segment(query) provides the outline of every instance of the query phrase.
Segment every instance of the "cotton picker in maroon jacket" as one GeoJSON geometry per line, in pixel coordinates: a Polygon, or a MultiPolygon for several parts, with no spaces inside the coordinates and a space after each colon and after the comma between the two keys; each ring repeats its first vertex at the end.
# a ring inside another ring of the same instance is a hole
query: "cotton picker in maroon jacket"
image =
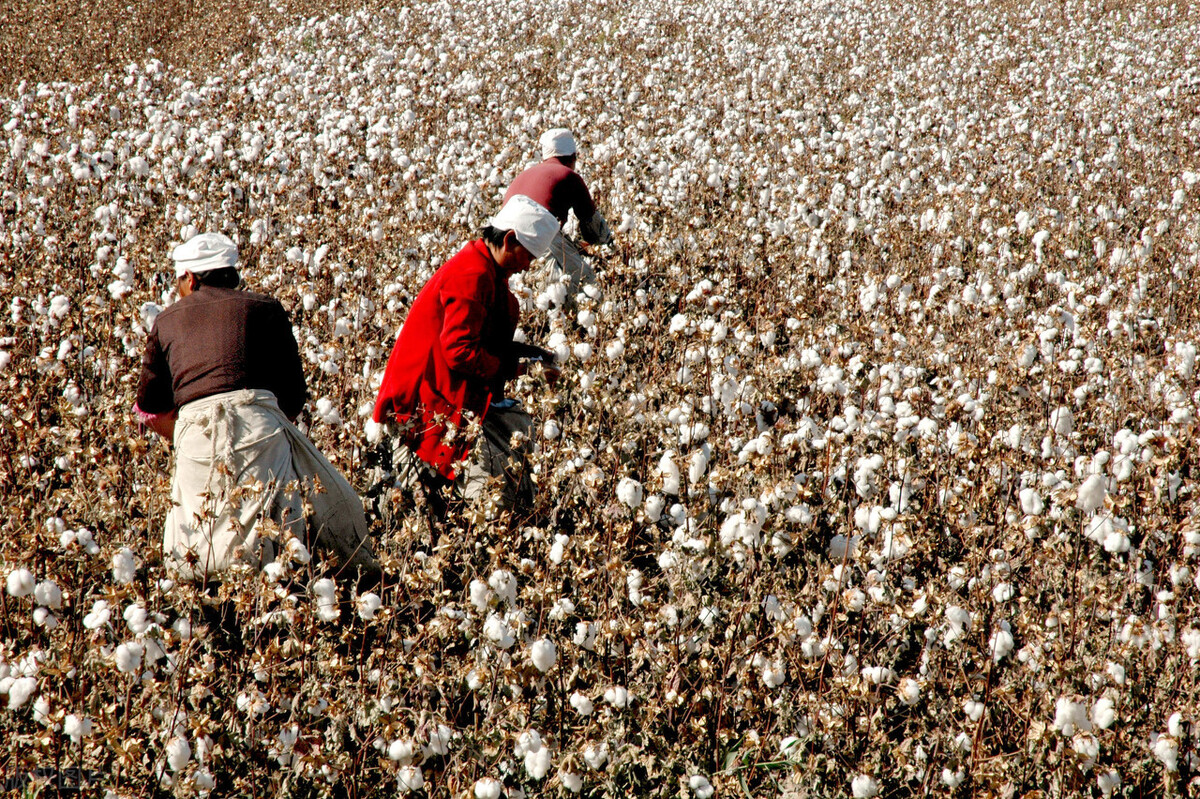
{"type": "Polygon", "coordinates": [[[404,444],[444,479],[453,480],[457,475],[456,465],[468,456],[470,442],[460,433],[472,417],[485,423],[490,400],[502,398],[504,381],[517,373],[513,336],[518,323],[518,303],[508,287],[508,276],[527,270],[532,258],[544,256],[559,227],[553,215],[524,195],[511,198],[478,239],[470,242],[434,274],[415,299],[392,350],[375,405],[374,417],[377,422],[396,422],[404,444]]]}

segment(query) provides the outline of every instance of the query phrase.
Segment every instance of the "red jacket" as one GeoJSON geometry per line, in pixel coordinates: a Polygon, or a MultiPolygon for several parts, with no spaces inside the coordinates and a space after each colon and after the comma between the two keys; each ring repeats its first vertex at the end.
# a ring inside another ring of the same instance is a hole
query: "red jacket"
{"type": "Polygon", "coordinates": [[[392,350],[375,404],[374,418],[378,423],[393,419],[400,424],[412,420],[407,441],[419,457],[448,479],[455,478],[453,464],[466,457],[470,444],[460,435],[447,437],[447,422],[462,431],[464,409],[482,419],[494,389],[503,385],[503,356],[510,347],[519,316],[519,306],[483,240],[471,241],[432,276],[413,303],[392,350]]]}

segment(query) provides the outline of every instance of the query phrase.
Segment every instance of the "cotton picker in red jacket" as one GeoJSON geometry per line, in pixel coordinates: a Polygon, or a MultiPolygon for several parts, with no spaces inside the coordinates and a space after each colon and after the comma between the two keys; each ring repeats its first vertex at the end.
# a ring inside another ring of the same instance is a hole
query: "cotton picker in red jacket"
{"type": "Polygon", "coordinates": [[[508,277],[528,269],[532,259],[545,256],[560,226],[551,212],[521,194],[510,198],[477,239],[470,242],[433,275],[415,299],[392,350],[374,408],[375,421],[393,423],[397,438],[396,465],[403,483],[417,476],[427,487],[438,488],[457,481],[465,499],[472,500],[481,495],[488,476],[508,476],[504,504],[532,498],[532,487],[526,474],[514,474],[508,469],[512,432],[528,434],[533,422],[514,402],[504,400],[504,382],[518,373],[522,357],[550,358],[549,353],[512,342],[519,318],[518,302],[508,287],[508,277]],[[467,461],[472,443],[466,432],[472,421],[483,422],[475,457],[467,461]]]}

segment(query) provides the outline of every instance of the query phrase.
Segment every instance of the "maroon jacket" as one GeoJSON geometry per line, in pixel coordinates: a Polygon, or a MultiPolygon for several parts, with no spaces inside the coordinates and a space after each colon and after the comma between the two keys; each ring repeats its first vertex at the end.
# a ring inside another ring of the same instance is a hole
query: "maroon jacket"
{"type": "Polygon", "coordinates": [[[392,350],[374,408],[375,421],[415,422],[408,434],[409,443],[419,457],[450,480],[456,475],[452,465],[466,456],[470,444],[460,436],[447,441],[449,423],[461,429],[464,409],[482,419],[493,391],[500,391],[505,377],[505,362],[519,318],[519,306],[483,240],[471,241],[435,273],[415,299],[392,350]]]}
{"type": "Polygon", "coordinates": [[[137,395],[137,408],[149,414],[165,414],[199,398],[240,389],[265,389],[273,392],[283,413],[290,419],[298,415],[308,395],[297,344],[286,312],[276,299],[247,291],[201,286],[159,314],[147,339],[137,395]]]}
{"type": "MultiPolygon", "coordinates": [[[[506,203],[513,195],[525,195],[547,209],[559,220],[560,226],[566,222],[569,211],[573,209],[580,223],[587,223],[596,213],[596,206],[583,179],[573,170],[553,157],[523,171],[512,183],[503,198],[506,203]]],[[[590,244],[598,243],[588,240],[590,244]]]]}

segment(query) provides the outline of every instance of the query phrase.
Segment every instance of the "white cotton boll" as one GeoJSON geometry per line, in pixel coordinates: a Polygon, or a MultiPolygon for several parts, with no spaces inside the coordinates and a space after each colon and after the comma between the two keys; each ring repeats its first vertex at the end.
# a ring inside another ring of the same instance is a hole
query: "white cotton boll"
{"type": "Polygon", "coordinates": [[[1097,783],[1099,788],[1104,796],[1111,796],[1121,784],[1121,779],[1119,773],[1113,769],[1097,775],[1097,783]]]}
{"type": "Polygon", "coordinates": [[[972,621],[970,612],[957,606],[949,606],[944,613],[949,626],[944,636],[944,642],[948,645],[960,640],[970,632],[972,621]]]}
{"type": "Polygon", "coordinates": [[[841,561],[844,559],[853,557],[860,537],[856,536],[849,538],[842,534],[836,534],[831,539],[828,548],[828,554],[830,559],[834,561],[841,561]]]}
{"type": "Polygon", "coordinates": [[[1060,697],[1056,702],[1056,712],[1053,727],[1067,737],[1073,736],[1077,731],[1091,731],[1091,725],[1085,706],[1066,697],[1060,697]]]}
{"type": "Polygon", "coordinates": [[[17,709],[25,704],[36,689],[37,685],[36,677],[28,676],[15,679],[8,687],[8,709],[13,710],[17,709]]]}
{"type": "Polygon", "coordinates": [[[474,607],[481,612],[487,609],[490,599],[492,595],[486,583],[478,579],[473,579],[469,585],[469,600],[474,607]]]}
{"type": "Polygon", "coordinates": [[[993,600],[997,603],[1003,603],[1009,601],[1015,594],[1015,590],[1011,583],[1004,582],[998,584],[993,588],[992,595],[993,600]]]}
{"type": "Polygon", "coordinates": [[[921,694],[921,690],[919,682],[912,678],[903,678],[897,686],[897,695],[902,704],[910,706],[915,704],[919,701],[921,694]]]}
{"type": "Polygon", "coordinates": [[[1200,660],[1200,630],[1189,628],[1181,634],[1180,639],[1185,648],[1190,659],[1194,662],[1200,660]]]}
{"type": "Polygon", "coordinates": [[[552,543],[549,555],[550,561],[556,565],[560,565],[565,555],[565,549],[569,542],[569,536],[562,534],[555,534],[553,543],[552,543]]]}
{"type": "Polygon", "coordinates": [[[145,648],[140,644],[133,641],[119,644],[114,654],[118,671],[129,674],[137,673],[141,669],[145,648]]]}
{"type": "Polygon", "coordinates": [[[113,579],[115,583],[122,585],[132,583],[136,573],[136,560],[134,554],[130,548],[124,547],[114,554],[111,562],[113,579]]]}
{"type": "Polygon", "coordinates": [[[570,792],[577,794],[581,791],[583,782],[580,776],[576,774],[568,772],[560,772],[559,777],[564,788],[570,792]]]}
{"type": "Polygon", "coordinates": [[[1105,485],[1105,480],[1102,475],[1096,474],[1088,477],[1079,488],[1077,494],[1077,507],[1085,513],[1089,513],[1103,507],[1107,492],[1105,485]]]}
{"type": "Polygon", "coordinates": [[[889,684],[894,681],[896,675],[894,671],[888,667],[872,666],[862,668],[860,674],[865,681],[873,685],[880,685],[889,684]]]}
{"type": "Polygon", "coordinates": [[[873,778],[867,775],[860,774],[854,777],[851,781],[851,786],[852,794],[855,799],[870,799],[878,794],[879,788],[877,781],[873,778]]]}
{"type": "Polygon", "coordinates": [[[993,662],[998,663],[1011,653],[1014,647],[1014,640],[1012,635],[1009,631],[1001,629],[995,632],[990,641],[989,646],[992,656],[993,662]]]}
{"type": "Polygon", "coordinates": [[[1044,502],[1040,494],[1033,488],[1025,488],[1020,491],[1019,496],[1022,512],[1030,516],[1040,516],[1044,510],[1044,502]]]}
{"type": "Polygon", "coordinates": [[[618,360],[625,354],[625,346],[624,342],[618,339],[607,344],[605,348],[605,355],[610,360],[618,360]]]}
{"type": "Polygon", "coordinates": [[[538,751],[542,746],[541,733],[533,729],[528,729],[517,736],[517,742],[512,748],[512,753],[518,757],[525,755],[530,752],[538,751]]]}
{"type": "Polygon", "coordinates": [[[1074,431],[1074,416],[1069,407],[1061,406],[1051,413],[1050,422],[1050,426],[1055,433],[1060,436],[1068,436],[1074,431]]]}
{"type": "Polygon", "coordinates": [[[283,562],[277,560],[265,564],[262,568],[262,572],[270,584],[277,584],[285,577],[287,568],[283,562]]]}
{"type": "Polygon", "coordinates": [[[1094,704],[1091,716],[1093,724],[1100,729],[1108,729],[1114,722],[1116,717],[1114,701],[1106,697],[1100,699],[1094,704]]]}
{"type": "Polygon", "coordinates": [[[604,698],[611,706],[617,709],[622,709],[628,706],[630,699],[628,691],[625,687],[619,686],[612,686],[605,691],[604,698]]]}
{"type": "Polygon", "coordinates": [[[690,483],[695,484],[700,484],[708,468],[710,454],[708,445],[694,452],[689,463],[688,478],[690,483]]]}
{"type": "Polygon", "coordinates": [[[1104,537],[1103,546],[1107,552],[1116,554],[1128,552],[1131,546],[1131,542],[1128,536],[1118,529],[1113,529],[1104,537]]]}
{"type": "Polygon", "coordinates": [[[966,774],[963,770],[952,771],[948,768],[944,768],[941,774],[941,780],[947,787],[952,789],[956,788],[965,780],[966,774]]]}
{"type": "Polygon", "coordinates": [[[108,602],[104,600],[97,600],[89,613],[84,616],[83,623],[86,629],[97,629],[103,626],[109,622],[111,611],[108,602]]]}
{"type": "Polygon", "coordinates": [[[419,791],[424,787],[424,782],[422,770],[415,766],[409,765],[403,767],[398,771],[397,778],[397,788],[399,792],[404,793],[419,791]]]}
{"type": "Polygon", "coordinates": [[[586,763],[593,769],[598,770],[604,765],[608,758],[608,749],[607,745],[603,743],[597,744],[590,744],[583,749],[582,756],[586,763]]]}
{"type": "Polygon", "coordinates": [[[82,738],[90,736],[93,730],[93,724],[90,718],[85,717],[81,718],[75,714],[69,714],[64,718],[63,725],[63,732],[75,742],[78,743],[82,738]]]}
{"type": "Polygon", "coordinates": [[[574,644],[586,650],[591,651],[594,649],[597,633],[596,627],[592,622],[577,622],[575,633],[572,640],[574,644]]]}
{"type": "Polygon", "coordinates": [[[179,771],[185,768],[192,758],[192,750],[190,745],[186,739],[181,736],[177,736],[168,743],[166,749],[166,756],[168,765],[172,771],[179,771]]]}
{"type": "Polygon", "coordinates": [[[473,792],[475,799],[499,799],[503,789],[503,784],[498,780],[491,778],[481,778],[474,783],[473,792]]]}
{"type": "Polygon", "coordinates": [[[556,648],[553,642],[548,639],[542,639],[533,643],[530,648],[530,660],[541,673],[545,673],[553,666],[556,661],[556,648]]]}
{"type": "Polygon", "coordinates": [[[701,775],[694,775],[689,778],[689,787],[692,791],[696,799],[711,799],[714,793],[714,789],[709,780],[701,775]]]}
{"type": "Polygon", "coordinates": [[[643,496],[643,485],[638,481],[629,477],[625,477],[620,480],[616,489],[616,493],[618,500],[631,509],[635,509],[641,505],[643,496]]]}
{"type": "Polygon", "coordinates": [[[551,753],[547,747],[543,746],[538,749],[526,752],[524,758],[524,763],[525,769],[530,778],[538,782],[545,777],[549,770],[552,764],[551,753]]]}
{"type": "Polygon", "coordinates": [[[516,640],[510,627],[503,617],[493,613],[486,620],[483,627],[483,635],[498,648],[502,650],[510,648],[516,640]]]}
{"type": "Polygon", "coordinates": [[[586,696],[579,692],[574,692],[569,699],[571,706],[582,716],[588,716],[593,712],[594,708],[593,702],[586,696]]]}
{"type": "Polygon", "coordinates": [[[488,582],[489,587],[500,601],[511,605],[516,602],[517,590],[517,579],[509,570],[495,570],[490,576],[488,582]]]}
{"type": "Polygon", "coordinates": [[[679,493],[681,480],[679,468],[674,460],[674,451],[668,450],[663,455],[658,464],[657,470],[662,480],[662,490],[664,494],[675,496],[679,493]]]}
{"type": "Polygon", "coordinates": [[[626,578],[626,584],[630,602],[635,605],[640,605],[644,602],[644,598],[641,593],[641,589],[644,580],[642,572],[636,569],[632,569],[626,578]]]}
{"type": "Polygon", "coordinates": [[[34,702],[32,715],[35,722],[49,728],[53,729],[58,726],[51,717],[51,708],[48,700],[44,697],[40,697],[34,702]]]}
{"type": "Polygon", "coordinates": [[[334,426],[338,426],[342,424],[342,420],[338,411],[331,400],[325,397],[318,399],[315,405],[315,415],[325,423],[334,426]]]}
{"type": "Polygon", "coordinates": [[[1178,770],[1178,743],[1173,737],[1160,735],[1154,742],[1153,749],[1155,755],[1162,763],[1165,768],[1168,772],[1174,772],[1178,770]]]}
{"type": "Polygon", "coordinates": [[[1175,712],[1168,719],[1168,734],[1176,738],[1184,737],[1187,733],[1187,726],[1184,721],[1182,714],[1175,712]]]}
{"type": "Polygon", "coordinates": [[[454,737],[454,733],[452,729],[445,725],[439,724],[435,730],[430,734],[428,742],[425,748],[425,752],[426,756],[443,756],[449,753],[450,747],[450,743],[454,737]]]}
{"type": "Polygon", "coordinates": [[[381,599],[378,595],[373,592],[369,592],[358,597],[356,604],[359,617],[364,620],[373,620],[382,604],[381,599]]]}
{"type": "Polygon", "coordinates": [[[16,597],[23,597],[31,594],[34,590],[36,583],[34,576],[29,570],[22,568],[11,570],[7,577],[6,584],[7,593],[11,596],[16,597]]]}
{"type": "Polygon", "coordinates": [[[35,586],[34,591],[35,600],[42,606],[52,609],[57,609],[61,608],[62,602],[62,590],[51,580],[45,580],[40,582],[35,586]]]}
{"type": "Polygon", "coordinates": [[[643,510],[644,516],[647,522],[652,523],[657,523],[662,516],[662,513],[666,506],[666,499],[662,495],[654,494],[647,498],[643,510]]]}
{"type": "Polygon", "coordinates": [[[767,665],[763,670],[761,677],[763,684],[768,688],[776,688],[784,684],[787,679],[787,674],[786,667],[781,663],[773,663],[767,665]]]}
{"type": "Polygon", "coordinates": [[[861,611],[865,606],[867,596],[861,589],[855,588],[851,588],[844,592],[842,598],[843,606],[847,612],[856,613],[861,611]]]}
{"type": "Polygon", "coordinates": [[[542,435],[547,440],[553,440],[558,438],[561,433],[561,428],[557,421],[550,419],[543,424],[542,435]]]}
{"type": "Polygon", "coordinates": [[[308,564],[311,560],[311,556],[308,550],[302,542],[296,538],[291,538],[288,541],[285,549],[288,559],[302,565],[308,564]]]}
{"type": "Polygon", "coordinates": [[[801,745],[801,739],[796,736],[787,736],[780,741],[779,752],[780,756],[787,760],[792,760],[800,755],[801,745]]]}
{"type": "Polygon", "coordinates": [[[414,742],[410,740],[397,739],[392,741],[388,746],[387,752],[388,758],[402,765],[406,765],[412,762],[416,746],[414,742]]]}
{"type": "Polygon", "coordinates": [[[123,613],[123,617],[127,625],[132,632],[136,634],[141,634],[146,632],[150,625],[149,617],[146,610],[139,604],[133,603],[126,607],[123,613]]]}
{"type": "Polygon", "coordinates": [[[313,583],[311,591],[316,596],[316,608],[318,618],[322,621],[329,622],[336,621],[340,616],[340,608],[337,602],[337,590],[335,582],[329,578],[323,578],[313,583]]]}

